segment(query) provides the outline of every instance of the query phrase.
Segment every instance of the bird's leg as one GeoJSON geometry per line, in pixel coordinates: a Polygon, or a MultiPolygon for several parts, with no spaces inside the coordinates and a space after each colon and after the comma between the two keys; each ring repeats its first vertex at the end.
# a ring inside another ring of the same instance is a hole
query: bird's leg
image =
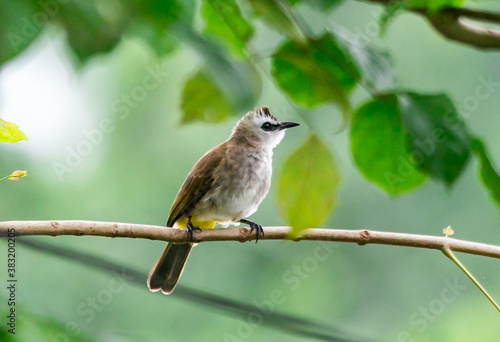
{"type": "Polygon", "coordinates": [[[259,239],[259,237],[264,235],[264,231],[262,226],[259,224],[255,222],[243,219],[242,219],[238,222],[242,223],[247,224],[250,226],[250,233],[252,233],[255,229],[256,231],[256,242],[254,243],[257,243],[259,239]]]}
{"type": "Polygon", "coordinates": [[[191,241],[194,241],[193,231],[202,231],[202,229],[193,225],[191,221],[191,216],[189,216],[187,222],[186,226],[187,234],[190,237],[191,241]]]}

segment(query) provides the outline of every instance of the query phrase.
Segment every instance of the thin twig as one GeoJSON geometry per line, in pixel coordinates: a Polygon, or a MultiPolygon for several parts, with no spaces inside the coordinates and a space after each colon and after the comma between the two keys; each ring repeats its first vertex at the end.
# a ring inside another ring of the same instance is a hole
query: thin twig
{"type": "Polygon", "coordinates": [[[500,313],[500,307],[495,301],[483,287],[467,269],[456,257],[452,251],[448,248],[443,248],[442,251],[444,255],[445,255],[457,265],[478,288],[486,297],[493,305],[500,313]]]}
{"type": "MultiPolygon", "coordinates": [[[[454,251],[500,259],[500,246],[436,236],[362,230],[324,229],[307,229],[301,232],[299,236],[294,237],[290,235],[291,229],[287,227],[264,227],[265,235],[258,240],[287,240],[298,241],[303,240],[332,241],[352,243],[356,243],[360,245],[375,244],[401,246],[441,250],[447,248],[454,251]]],[[[57,236],[65,235],[134,238],[179,242],[189,242],[188,238],[184,230],[151,225],[90,221],[8,221],[0,223],[0,237],[6,237],[10,229],[14,229],[16,236],[40,235],[57,236]]],[[[195,232],[194,236],[195,242],[224,241],[236,241],[243,242],[255,240],[255,233],[251,234],[249,228],[231,228],[227,229],[204,230],[200,232],[195,232]]]]}

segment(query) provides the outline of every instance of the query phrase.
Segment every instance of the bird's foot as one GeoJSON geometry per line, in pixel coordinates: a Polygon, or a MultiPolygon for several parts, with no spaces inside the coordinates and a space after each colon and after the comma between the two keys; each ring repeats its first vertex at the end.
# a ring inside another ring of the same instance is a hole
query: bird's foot
{"type": "Polygon", "coordinates": [[[254,243],[257,243],[259,239],[259,237],[264,235],[264,231],[262,226],[259,224],[255,222],[243,219],[242,220],[241,218],[240,223],[248,224],[250,227],[250,233],[252,233],[255,229],[256,231],[256,242],[254,243]]]}
{"type": "Polygon", "coordinates": [[[186,227],[187,234],[194,243],[194,239],[193,232],[196,231],[202,231],[202,229],[193,225],[191,221],[191,218],[189,217],[187,222],[186,227]]]}

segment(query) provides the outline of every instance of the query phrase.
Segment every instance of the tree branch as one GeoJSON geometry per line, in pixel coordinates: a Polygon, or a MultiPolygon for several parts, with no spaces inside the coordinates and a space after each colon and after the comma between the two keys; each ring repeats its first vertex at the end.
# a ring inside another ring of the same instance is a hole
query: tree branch
{"type": "MultiPolygon", "coordinates": [[[[464,12],[459,9],[454,9],[450,8],[439,11],[434,14],[429,13],[425,15],[433,27],[444,36],[452,40],[474,46],[483,49],[500,49],[500,32],[495,30],[485,28],[463,22],[461,19],[479,19],[482,13],[482,20],[486,20],[488,18],[500,17],[500,14],[485,12],[475,12],[478,16],[474,18],[470,16],[468,11],[464,12]]],[[[497,19],[496,22],[500,23],[500,19],[497,19]]]]}
{"type": "MultiPolygon", "coordinates": [[[[408,10],[421,15],[426,18],[429,22],[440,34],[449,39],[481,49],[500,49],[500,31],[487,28],[464,22],[463,20],[488,22],[500,25],[500,13],[460,8],[445,8],[435,11],[430,10],[424,7],[422,8],[408,8],[408,10]]],[[[364,1],[386,5],[394,4],[395,0],[361,0],[364,1]]]]}
{"type": "MultiPolygon", "coordinates": [[[[290,227],[264,227],[265,234],[259,240],[289,240],[298,241],[302,240],[331,241],[354,243],[361,245],[375,244],[401,246],[441,250],[448,249],[453,251],[496,258],[500,258],[500,246],[486,244],[455,239],[446,237],[362,230],[320,229],[305,229],[298,237],[290,237],[290,227]]],[[[0,223],[0,237],[6,237],[14,229],[15,236],[41,235],[56,236],[67,235],[136,238],[177,242],[189,242],[184,230],[148,225],[121,223],[89,221],[7,221],[0,223]]],[[[254,240],[256,234],[250,234],[249,228],[233,228],[227,229],[204,230],[194,234],[195,242],[222,241],[235,241],[244,242],[254,240]]]]}

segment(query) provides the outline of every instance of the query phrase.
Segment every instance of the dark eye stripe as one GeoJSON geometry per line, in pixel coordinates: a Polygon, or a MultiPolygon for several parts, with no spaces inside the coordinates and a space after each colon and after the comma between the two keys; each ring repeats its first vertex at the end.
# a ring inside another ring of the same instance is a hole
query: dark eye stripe
{"type": "Polygon", "coordinates": [[[266,123],[262,124],[261,129],[267,132],[277,130],[279,128],[279,124],[272,124],[269,122],[264,122],[266,123]]]}

